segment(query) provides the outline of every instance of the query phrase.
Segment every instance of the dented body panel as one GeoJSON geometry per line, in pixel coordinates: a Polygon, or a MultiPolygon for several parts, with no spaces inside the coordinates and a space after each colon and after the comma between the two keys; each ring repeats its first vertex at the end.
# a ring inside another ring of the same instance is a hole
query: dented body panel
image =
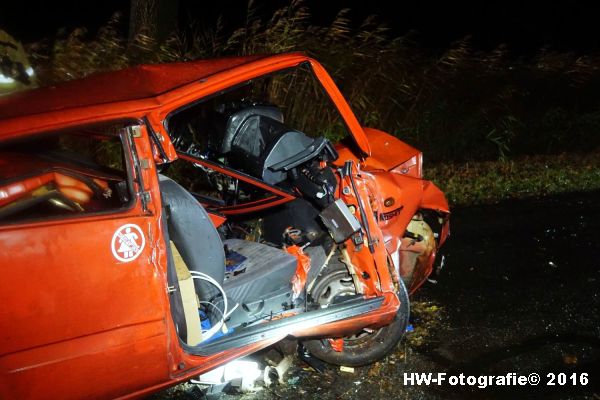
{"type": "MultiPolygon", "coordinates": [[[[340,337],[364,328],[377,328],[391,323],[399,307],[398,282],[403,278],[412,292],[430,275],[437,250],[447,238],[449,207],[443,193],[432,183],[422,179],[422,154],[417,150],[384,132],[361,126],[331,78],[319,63],[301,53],[270,56],[256,56],[139,67],[97,75],[51,87],[0,98],[0,141],[10,152],[0,152],[0,214],[11,218],[0,222],[0,264],[5,278],[0,281],[0,398],[94,398],[141,397],[210,370],[226,362],[254,352],[285,338],[284,334],[212,354],[198,355],[183,346],[174,321],[168,276],[169,260],[165,215],[158,178],[160,166],[178,159],[214,170],[246,184],[268,191],[271,197],[210,211],[210,219],[218,228],[230,217],[266,211],[298,199],[299,192],[263,183],[259,178],[177,151],[170,138],[165,121],[175,110],[245,81],[307,62],[339,112],[354,141],[352,148],[336,145],[339,158],[332,165],[337,186],[335,197],[343,200],[364,228],[364,243],[349,239],[341,245],[341,255],[365,298],[383,297],[381,307],[361,315],[287,332],[296,337],[340,337]],[[98,149],[120,145],[124,156],[119,160],[109,159],[105,169],[90,168],[71,156],[64,158],[61,152],[36,151],[18,147],[33,140],[72,145],[55,131],[104,142],[98,149]],[[438,232],[428,231],[420,213],[430,211],[441,227],[438,232]],[[22,214],[41,202],[50,215],[22,214]],[[97,133],[96,126],[111,127],[117,122],[125,127],[109,132],[97,133]],[[340,171],[347,161],[352,161],[351,178],[340,171]]],[[[310,274],[307,257],[298,246],[286,250],[299,260],[294,279],[294,294],[299,296],[310,274]]]]}

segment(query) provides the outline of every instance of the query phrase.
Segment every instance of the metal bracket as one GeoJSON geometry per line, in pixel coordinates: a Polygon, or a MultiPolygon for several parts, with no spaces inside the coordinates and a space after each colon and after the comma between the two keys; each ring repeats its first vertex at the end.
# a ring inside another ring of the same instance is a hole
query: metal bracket
{"type": "Polygon", "coordinates": [[[133,138],[138,138],[142,136],[142,131],[141,126],[137,125],[132,125],[127,128],[133,138]]]}
{"type": "Polygon", "coordinates": [[[317,372],[320,374],[324,373],[326,369],[326,364],[311,355],[309,351],[308,351],[301,342],[298,346],[298,355],[299,359],[303,361],[317,372]]]}
{"type": "Polygon", "coordinates": [[[149,169],[150,167],[150,163],[148,159],[141,159],[140,162],[140,167],[143,169],[149,169]]]}
{"type": "Polygon", "coordinates": [[[145,191],[140,193],[140,197],[143,203],[147,204],[147,203],[151,201],[151,195],[149,191],[145,191]]]}

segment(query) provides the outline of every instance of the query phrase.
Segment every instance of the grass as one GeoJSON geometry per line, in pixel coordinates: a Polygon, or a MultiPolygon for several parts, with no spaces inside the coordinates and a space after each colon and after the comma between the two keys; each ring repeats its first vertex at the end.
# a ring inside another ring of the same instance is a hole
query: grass
{"type": "Polygon", "coordinates": [[[600,151],[585,155],[563,154],[555,156],[538,155],[534,156],[524,156],[508,161],[478,161],[466,163],[440,163],[429,166],[425,165],[426,178],[433,180],[446,194],[450,203],[454,206],[496,202],[502,200],[516,198],[521,198],[588,190],[600,190],[600,151]]]}

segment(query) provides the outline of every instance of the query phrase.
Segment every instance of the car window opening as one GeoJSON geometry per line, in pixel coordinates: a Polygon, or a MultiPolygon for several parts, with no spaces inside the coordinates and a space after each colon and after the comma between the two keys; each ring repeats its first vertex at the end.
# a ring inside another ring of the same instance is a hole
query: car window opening
{"type": "Polygon", "coordinates": [[[131,202],[130,186],[128,182],[127,163],[120,134],[123,124],[112,124],[107,126],[36,135],[24,139],[7,142],[0,146],[0,162],[2,166],[0,178],[0,223],[9,223],[39,220],[61,216],[73,216],[100,213],[122,209],[131,202]]]}

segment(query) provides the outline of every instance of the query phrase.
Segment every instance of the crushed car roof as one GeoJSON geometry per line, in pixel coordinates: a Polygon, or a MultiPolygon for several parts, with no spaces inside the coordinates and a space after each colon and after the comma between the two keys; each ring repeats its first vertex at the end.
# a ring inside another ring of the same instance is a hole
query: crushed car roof
{"type": "Polygon", "coordinates": [[[371,150],[361,126],[331,78],[319,63],[300,52],[271,55],[257,55],[152,65],[142,65],[121,70],[93,74],[84,78],[63,82],[56,85],[0,96],[0,138],[9,139],[50,130],[119,119],[137,119],[147,116],[158,109],[162,112],[182,101],[193,101],[195,96],[204,90],[208,92],[213,85],[240,83],[240,77],[247,79],[282,68],[289,68],[304,62],[310,63],[319,79],[332,98],[349,128],[356,143],[365,155],[369,155],[371,150]]]}

